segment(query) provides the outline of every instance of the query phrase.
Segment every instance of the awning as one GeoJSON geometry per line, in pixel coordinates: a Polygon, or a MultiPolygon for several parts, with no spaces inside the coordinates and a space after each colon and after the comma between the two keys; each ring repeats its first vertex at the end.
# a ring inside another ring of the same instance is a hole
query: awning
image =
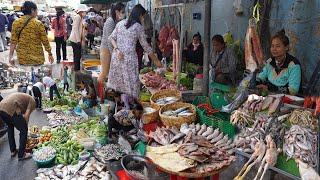
{"type": "Polygon", "coordinates": [[[126,2],[130,0],[81,0],[81,2],[80,0],[81,4],[110,4],[118,2],[126,2]]]}

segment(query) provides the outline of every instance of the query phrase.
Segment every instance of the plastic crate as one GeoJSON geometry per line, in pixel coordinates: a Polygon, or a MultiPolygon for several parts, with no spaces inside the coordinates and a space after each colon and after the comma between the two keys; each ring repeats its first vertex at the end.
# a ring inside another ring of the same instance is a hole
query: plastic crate
{"type": "Polygon", "coordinates": [[[287,156],[285,154],[281,153],[282,154],[279,154],[276,165],[277,168],[282,170],[295,176],[300,177],[299,169],[297,165],[297,164],[293,158],[292,160],[292,158],[287,161],[286,162],[287,156]]]}
{"type": "Polygon", "coordinates": [[[217,113],[211,116],[207,116],[205,110],[200,110],[202,109],[197,108],[197,113],[201,124],[205,124],[214,128],[214,129],[219,128],[223,133],[228,135],[231,138],[233,138],[235,134],[236,130],[234,126],[230,123],[228,116],[224,113],[217,113]]]}
{"type": "Polygon", "coordinates": [[[210,99],[206,96],[199,96],[195,97],[195,98],[192,103],[192,104],[196,106],[200,104],[206,103],[210,104],[210,99]]]}

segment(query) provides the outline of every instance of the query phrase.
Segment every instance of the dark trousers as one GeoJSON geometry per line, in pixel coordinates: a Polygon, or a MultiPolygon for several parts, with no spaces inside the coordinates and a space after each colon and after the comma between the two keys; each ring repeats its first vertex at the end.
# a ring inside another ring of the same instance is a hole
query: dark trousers
{"type": "Polygon", "coordinates": [[[68,82],[64,82],[64,88],[63,88],[65,92],[65,88],[68,92],[69,87],[69,83],[68,82]]]}
{"type": "Polygon", "coordinates": [[[36,108],[42,108],[42,94],[39,88],[35,86],[34,85],[32,89],[34,96],[34,98],[36,102],[36,108]]]}
{"type": "Polygon", "coordinates": [[[54,94],[54,91],[58,98],[61,98],[57,88],[56,84],[55,84],[51,86],[49,92],[50,96],[50,100],[53,101],[53,92],[54,94]]]}
{"type": "Polygon", "coordinates": [[[73,49],[73,53],[74,69],[75,71],[79,71],[80,69],[81,53],[81,43],[77,43],[71,42],[71,44],[73,49]]]}
{"type": "Polygon", "coordinates": [[[63,60],[66,60],[67,59],[66,46],[66,40],[65,42],[64,37],[55,37],[56,48],[57,62],[58,63],[60,63],[61,57],[61,49],[62,47],[63,56],[63,60]]]}
{"type": "Polygon", "coordinates": [[[6,123],[8,127],[8,132],[7,130],[9,143],[10,149],[10,151],[13,152],[16,150],[16,145],[14,135],[14,126],[20,132],[19,145],[18,158],[22,158],[24,156],[27,140],[28,126],[26,121],[23,117],[22,114],[16,115],[18,114],[14,114],[12,117],[10,116],[6,113],[2,111],[0,111],[0,116],[2,120],[6,123]]]}
{"type": "Polygon", "coordinates": [[[89,41],[89,47],[91,50],[94,42],[94,35],[93,34],[89,34],[88,33],[87,38],[89,41]]]}

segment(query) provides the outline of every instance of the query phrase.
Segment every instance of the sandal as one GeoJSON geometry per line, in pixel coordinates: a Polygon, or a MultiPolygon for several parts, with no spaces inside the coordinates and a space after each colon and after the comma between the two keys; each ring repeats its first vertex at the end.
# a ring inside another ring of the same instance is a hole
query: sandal
{"type": "Polygon", "coordinates": [[[15,157],[17,155],[18,151],[17,148],[15,151],[11,152],[11,158],[15,157]]]}
{"type": "Polygon", "coordinates": [[[22,158],[18,158],[19,161],[26,160],[32,158],[32,157],[31,153],[25,153],[23,157],[22,158]]]}

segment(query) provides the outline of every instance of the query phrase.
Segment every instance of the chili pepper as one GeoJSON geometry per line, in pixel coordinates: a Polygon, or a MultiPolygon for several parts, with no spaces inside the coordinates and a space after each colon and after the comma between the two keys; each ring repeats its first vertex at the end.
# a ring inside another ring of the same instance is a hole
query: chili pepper
{"type": "Polygon", "coordinates": [[[304,103],[303,107],[304,105],[304,108],[312,108],[313,102],[311,97],[309,96],[307,97],[305,97],[304,103]]]}
{"type": "Polygon", "coordinates": [[[219,112],[219,110],[212,108],[210,104],[204,103],[203,104],[199,104],[198,107],[205,110],[208,115],[212,115],[219,112]]]}

